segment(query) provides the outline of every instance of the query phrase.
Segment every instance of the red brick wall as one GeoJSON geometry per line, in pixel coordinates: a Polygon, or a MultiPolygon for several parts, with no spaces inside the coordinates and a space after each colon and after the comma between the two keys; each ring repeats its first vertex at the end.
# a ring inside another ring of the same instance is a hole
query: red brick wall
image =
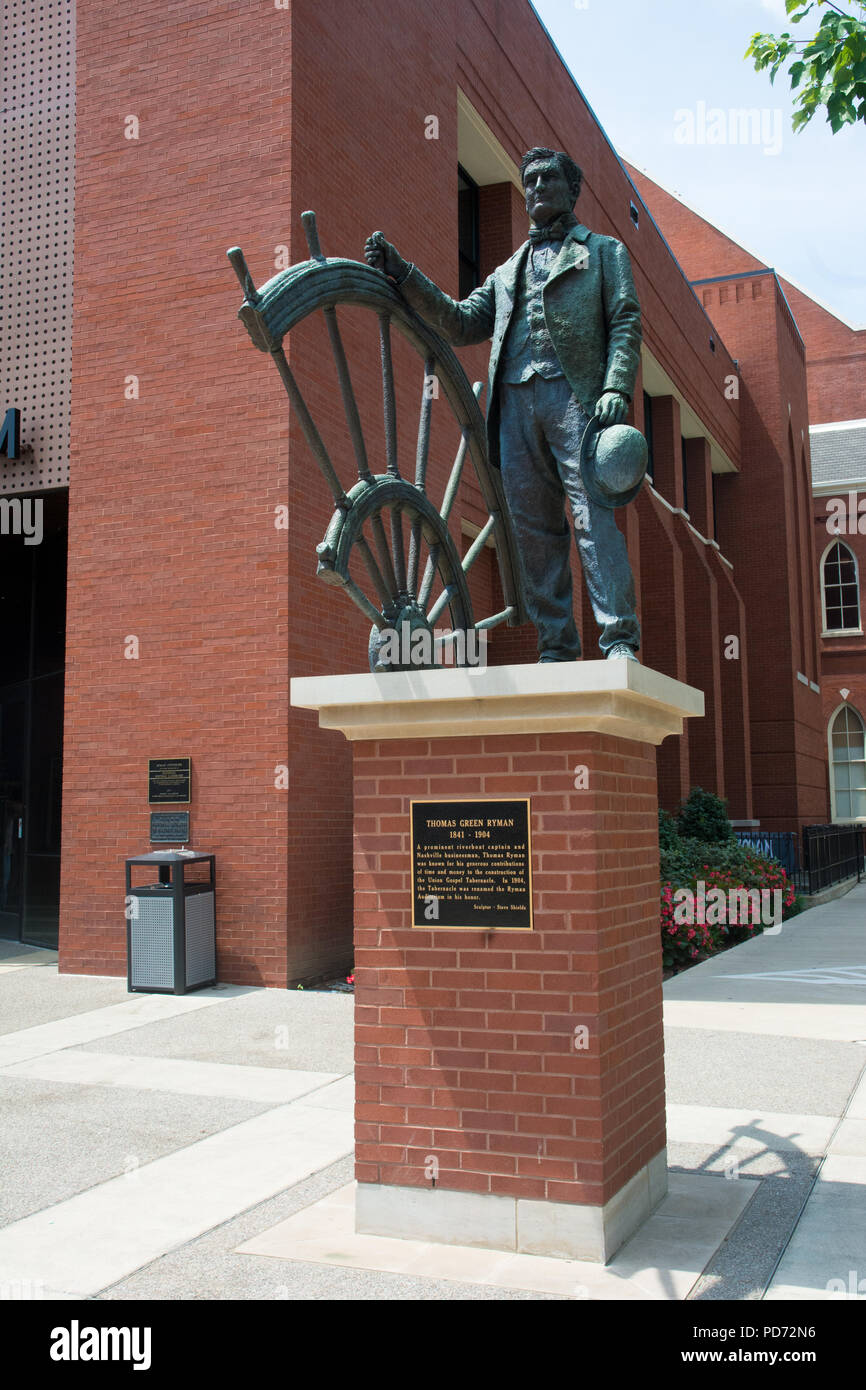
{"type": "Polygon", "coordinates": [[[807,348],[807,357],[810,423],[815,424],[866,417],[866,329],[854,329],[787,281],[782,278],[782,284],[807,348]]]}
{"type": "MultiPolygon", "coordinates": [[[[285,532],[274,527],[274,507],[288,501],[286,409],[263,363],[233,319],[241,297],[224,251],[240,238],[260,278],[262,262],[272,263],[274,234],[290,226],[288,158],[292,32],[286,15],[245,0],[229,8],[163,2],[131,13],[99,0],[79,7],[77,43],[76,232],[61,948],[61,970],[116,974],[125,971],[122,859],[148,848],[147,758],[192,755],[192,842],[217,854],[220,977],[275,986],[286,982],[287,820],[290,794],[274,787],[275,767],[291,760],[287,740],[288,573],[285,532]],[[128,114],[140,120],[138,140],[123,138],[128,114]],[[139,379],[139,399],[124,399],[126,378],[139,379]],[[140,640],[138,660],[123,656],[128,636],[140,640]]],[[[327,782],[332,750],[319,776],[327,782]]]]}
{"type": "Polygon", "coordinates": [[[796,678],[798,671],[817,684],[819,667],[814,589],[808,577],[814,572],[814,550],[809,535],[808,421],[803,350],[789,312],[772,274],[699,286],[707,311],[740,361],[742,470],[739,476],[719,475],[716,486],[718,537],[722,553],[732,562],[734,579],[745,603],[748,627],[754,813],[766,828],[789,828],[822,820],[826,814],[825,772],[820,742],[820,698],[796,678]]]}
{"type": "Polygon", "coordinates": [[[439,1160],[438,1187],[591,1204],[602,1204],[665,1145],[655,759],[652,747],[603,735],[541,735],[354,743],[355,834],[357,1177],[362,1182],[429,1187],[424,1165],[432,1155],[439,1160]],[[410,799],[461,797],[531,797],[535,921],[532,933],[410,929],[410,799]],[[589,767],[589,790],[574,790],[574,768],[589,767]],[[589,1047],[575,1049],[575,1028],[587,1025],[589,1047]]]}

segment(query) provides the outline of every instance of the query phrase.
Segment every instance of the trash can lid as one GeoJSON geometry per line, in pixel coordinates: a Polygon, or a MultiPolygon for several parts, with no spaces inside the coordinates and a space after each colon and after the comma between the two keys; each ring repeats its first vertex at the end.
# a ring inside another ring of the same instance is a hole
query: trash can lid
{"type": "Polygon", "coordinates": [[[211,853],[202,851],[191,851],[166,850],[164,851],[154,851],[135,856],[128,857],[125,863],[132,864],[186,862],[193,862],[210,859],[214,857],[211,853]]]}

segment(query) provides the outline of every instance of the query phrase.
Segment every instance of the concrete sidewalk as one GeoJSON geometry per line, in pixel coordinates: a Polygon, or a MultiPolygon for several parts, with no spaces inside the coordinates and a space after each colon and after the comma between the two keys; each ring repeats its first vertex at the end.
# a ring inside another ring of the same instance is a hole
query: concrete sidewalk
{"type": "Polygon", "coordinates": [[[352,1226],[352,997],[340,993],[268,991],[224,986],[186,996],[128,995],[124,981],[58,975],[52,954],[0,942],[0,1163],[0,1297],[84,1297],[102,1299],[683,1299],[812,1299],[866,1292],[866,885],[669,982],[665,986],[671,1192],[656,1214],[608,1267],[355,1235],[352,1226]]]}
{"type": "Polygon", "coordinates": [[[714,1259],[693,1296],[760,1297],[771,1299],[833,1298],[852,1287],[866,1297],[866,884],[862,883],[845,896],[793,918],[777,935],[765,934],[668,982],[665,988],[665,1019],[669,1074],[669,1122],[677,1164],[697,1163],[716,1171],[735,1162],[739,1174],[760,1174],[764,1179],[736,1229],[714,1259]],[[718,1146],[711,1154],[700,1146],[709,1140],[718,1146]]]}

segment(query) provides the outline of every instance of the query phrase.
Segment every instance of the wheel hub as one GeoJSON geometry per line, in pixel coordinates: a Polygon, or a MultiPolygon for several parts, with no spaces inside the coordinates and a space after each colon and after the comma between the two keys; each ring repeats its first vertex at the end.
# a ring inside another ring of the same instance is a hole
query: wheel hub
{"type": "Polygon", "coordinates": [[[391,626],[371,629],[369,649],[371,671],[378,672],[430,669],[434,666],[433,651],[433,631],[423,611],[413,598],[403,602],[391,626]]]}

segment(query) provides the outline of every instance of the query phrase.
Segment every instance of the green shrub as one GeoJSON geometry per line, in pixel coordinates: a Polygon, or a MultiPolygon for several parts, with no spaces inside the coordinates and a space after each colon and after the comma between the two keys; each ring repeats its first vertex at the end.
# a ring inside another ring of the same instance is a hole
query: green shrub
{"type": "Polygon", "coordinates": [[[733,842],[734,832],[727,815],[727,801],[699,787],[693,787],[686,801],[681,804],[677,816],[677,830],[680,837],[697,839],[709,843],[733,842]]]}
{"type": "Polygon", "coordinates": [[[703,884],[705,898],[718,888],[725,896],[726,918],[731,915],[730,891],[744,888],[770,891],[769,906],[775,906],[774,890],[781,892],[783,922],[803,911],[803,903],[779,862],[738,843],[727,815],[727,801],[696,786],[674,816],[659,810],[659,838],[661,894],[661,929],[664,966],[675,971],[695,963],[763,931],[762,921],[683,921],[684,899],[676,896],[679,889],[688,889],[695,916],[714,917],[713,897],[701,915],[699,884],[703,884]]]}
{"type": "Polygon", "coordinates": [[[659,846],[662,854],[674,849],[679,840],[676,820],[671,814],[660,808],[658,814],[659,846]]]}
{"type": "MultiPolygon", "coordinates": [[[[780,863],[736,843],[707,843],[689,837],[661,855],[661,929],[664,966],[675,970],[694,963],[760,933],[764,928],[760,921],[699,921],[697,911],[692,921],[683,920],[677,890],[686,889],[693,894],[696,908],[699,884],[704,884],[704,894],[719,888],[726,898],[731,889],[755,889],[781,892],[782,920],[787,920],[802,910],[802,904],[780,863]]],[[[714,915],[707,904],[706,918],[714,915]]],[[[772,906],[776,900],[771,896],[767,901],[772,906]]]]}
{"type": "Polygon", "coordinates": [[[660,876],[663,881],[671,882],[675,887],[688,886],[697,878],[701,877],[701,869],[731,870],[747,866],[755,856],[755,851],[733,840],[724,842],[709,842],[693,837],[678,836],[667,848],[660,848],[660,876]]]}

